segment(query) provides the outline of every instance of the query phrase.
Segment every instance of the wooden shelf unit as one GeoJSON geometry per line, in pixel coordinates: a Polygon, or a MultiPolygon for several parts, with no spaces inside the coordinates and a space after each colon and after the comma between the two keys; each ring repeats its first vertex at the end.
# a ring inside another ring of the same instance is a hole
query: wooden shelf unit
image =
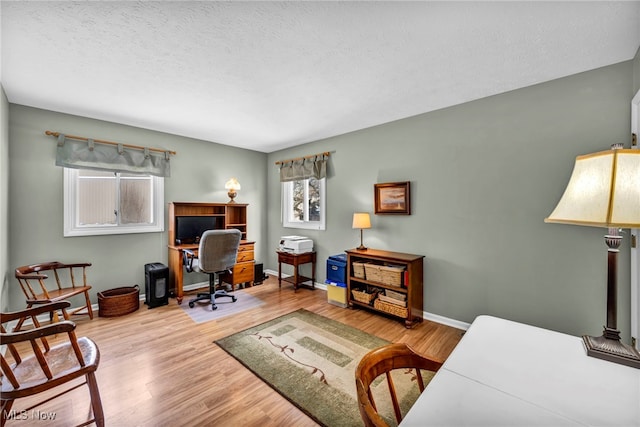
{"type": "Polygon", "coordinates": [[[174,291],[178,303],[182,303],[183,295],[183,272],[182,249],[197,249],[199,245],[195,244],[180,245],[176,244],[176,217],[183,216],[214,216],[222,219],[222,229],[238,229],[242,233],[237,262],[231,273],[224,276],[222,280],[231,284],[234,289],[236,284],[243,283],[254,284],[254,261],[255,242],[247,240],[247,204],[229,203],[183,202],[169,202],[168,240],[169,284],[174,291]]]}
{"type": "Polygon", "coordinates": [[[407,328],[423,320],[423,262],[424,256],[373,249],[363,251],[355,249],[346,250],[347,256],[347,300],[350,308],[361,307],[403,319],[407,328]],[[387,266],[404,267],[401,286],[386,284],[378,280],[370,280],[366,278],[361,278],[354,276],[353,262],[371,264],[378,266],[387,266]],[[407,305],[404,311],[400,306],[395,307],[391,305],[391,310],[379,308],[384,305],[382,300],[377,304],[381,305],[376,308],[375,298],[368,303],[354,299],[352,290],[370,293],[387,289],[406,295],[407,305]]]}

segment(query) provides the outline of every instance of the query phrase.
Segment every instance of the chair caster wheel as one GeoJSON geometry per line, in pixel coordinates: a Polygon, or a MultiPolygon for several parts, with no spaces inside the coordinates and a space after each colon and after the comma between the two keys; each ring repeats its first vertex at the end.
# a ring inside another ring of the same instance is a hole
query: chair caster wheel
{"type": "Polygon", "coordinates": [[[232,302],[236,302],[237,300],[238,299],[234,296],[233,298],[232,296],[232,302]]]}
{"type": "Polygon", "coordinates": [[[212,305],[212,310],[216,310],[217,308],[217,306],[216,305],[212,305]]]}
{"type": "Polygon", "coordinates": [[[189,302],[189,307],[192,308],[196,305],[195,304],[194,302],[189,302]]]}

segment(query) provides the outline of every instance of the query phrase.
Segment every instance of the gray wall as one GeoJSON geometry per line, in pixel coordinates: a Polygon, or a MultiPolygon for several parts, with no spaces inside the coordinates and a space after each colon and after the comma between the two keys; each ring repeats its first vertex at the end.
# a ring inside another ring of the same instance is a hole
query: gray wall
{"type": "MultiPolygon", "coordinates": [[[[350,229],[353,211],[372,212],[372,229],[364,231],[365,246],[425,255],[425,312],[468,323],[480,314],[491,314],[577,335],[587,333],[599,335],[605,322],[606,248],[603,239],[604,229],[543,223],[554,208],[568,182],[576,155],[608,149],[614,141],[629,144],[630,102],[632,97],[633,63],[629,61],[561,79],[270,154],[268,173],[268,238],[272,248],[283,234],[303,234],[314,238],[320,261],[319,280],[324,281],[326,257],[359,245],[359,231],[350,229]],[[275,161],[323,151],[334,151],[329,163],[327,231],[285,230],[280,224],[279,185],[275,161]],[[411,181],[412,216],[373,216],[373,183],[411,181]]],[[[619,285],[619,326],[628,341],[630,318],[630,292],[629,241],[625,240],[620,254],[619,285]]],[[[276,265],[275,252],[269,251],[268,265],[276,265]]]]}
{"type": "Polygon", "coordinates": [[[633,67],[634,71],[633,82],[633,93],[635,94],[639,89],[640,91],[640,47],[639,47],[634,58],[633,63],[634,63],[633,67]]]}
{"type": "Polygon", "coordinates": [[[0,310],[6,311],[8,306],[8,294],[9,284],[11,280],[8,255],[8,217],[9,155],[9,121],[8,117],[9,111],[9,105],[4,90],[0,84],[0,200],[0,304],[0,310]]]}
{"type": "MultiPolygon", "coordinates": [[[[10,200],[9,265],[10,272],[18,266],[43,261],[88,261],[94,263],[88,274],[93,286],[92,299],[96,303],[98,291],[120,286],[139,284],[144,291],[144,264],[151,262],[167,262],[167,232],[157,233],[63,238],[62,168],[55,166],[55,139],[44,134],[46,130],[59,131],[64,133],[140,145],[164,148],[177,151],[171,161],[172,177],[165,179],[165,201],[193,201],[224,202],[229,201],[223,184],[232,176],[236,176],[243,187],[235,201],[248,204],[248,238],[262,241],[266,220],[263,212],[266,208],[266,154],[97,120],[10,104],[9,111],[10,200]]],[[[24,298],[12,273],[10,274],[10,299],[12,308],[24,308],[24,298]]],[[[206,276],[188,274],[186,283],[206,280],[206,276]]],[[[258,258],[262,257],[263,250],[259,244],[255,253],[258,258]]],[[[165,208],[165,224],[168,219],[165,208]]]]}

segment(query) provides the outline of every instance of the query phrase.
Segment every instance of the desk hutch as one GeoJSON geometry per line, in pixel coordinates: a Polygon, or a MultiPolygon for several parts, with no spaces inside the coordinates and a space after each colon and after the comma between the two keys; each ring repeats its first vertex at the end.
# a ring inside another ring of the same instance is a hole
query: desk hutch
{"type": "Polygon", "coordinates": [[[178,304],[182,303],[183,295],[183,249],[197,249],[199,244],[176,244],[176,216],[217,216],[220,220],[220,229],[239,229],[242,234],[237,260],[231,274],[223,275],[221,279],[230,284],[234,290],[236,284],[245,283],[254,284],[254,266],[255,260],[254,256],[255,242],[247,240],[247,204],[229,203],[181,202],[170,202],[169,207],[168,258],[169,268],[169,285],[174,291],[178,304]]]}

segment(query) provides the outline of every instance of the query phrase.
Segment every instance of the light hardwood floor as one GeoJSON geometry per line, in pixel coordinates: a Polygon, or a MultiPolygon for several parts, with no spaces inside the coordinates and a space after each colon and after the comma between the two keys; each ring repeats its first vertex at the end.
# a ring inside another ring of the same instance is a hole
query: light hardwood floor
{"type": "MultiPolygon", "coordinates": [[[[460,340],[463,331],[426,320],[412,329],[406,329],[401,321],[378,315],[363,309],[344,309],[327,303],[326,291],[301,288],[295,294],[292,285],[283,283],[280,290],[276,278],[270,277],[262,284],[245,290],[266,303],[260,307],[218,320],[197,324],[171,298],[169,305],[149,309],[142,302],[139,310],[131,314],[115,318],[75,318],[78,336],[88,336],[96,342],[101,352],[101,360],[97,375],[107,426],[313,426],[317,424],[216,345],[213,341],[295,310],[303,308],[352,326],[392,342],[406,342],[419,352],[445,359],[460,340]]],[[[89,409],[88,390],[82,387],[39,408],[40,414],[55,413],[55,421],[35,422],[30,411],[28,421],[12,420],[6,426],[47,425],[67,426],[85,422],[89,409]]],[[[19,411],[27,402],[18,400],[13,408],[19,411]]]]}

